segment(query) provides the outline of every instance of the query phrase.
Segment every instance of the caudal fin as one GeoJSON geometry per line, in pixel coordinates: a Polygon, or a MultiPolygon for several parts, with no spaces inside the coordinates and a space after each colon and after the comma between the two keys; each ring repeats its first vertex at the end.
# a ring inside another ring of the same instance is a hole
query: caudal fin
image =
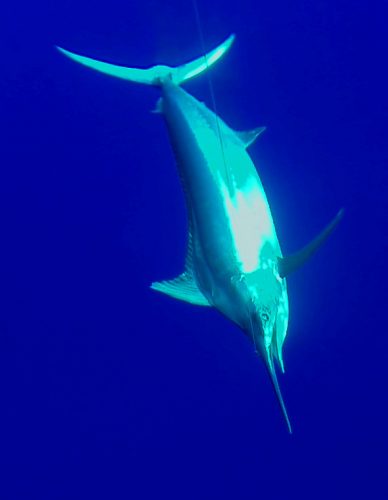
{"type": "Polygon", "coordinates": [[[222,43],[216,48],[206,54],[192,61],[177,67],[171,67],[163,65],[154,66],[146,69],[135,68],[131,68],[100,61],[71,52],[60,47],[56,47],[59,51],[71,59],[83,65],[103,73],[119,78],[138,83],[157,86],[162,85],[165,80],[169,79],[174,83],[178,85],[204,72],[223,56],[227,52],[236,37],[232,34],[222,43]]]}

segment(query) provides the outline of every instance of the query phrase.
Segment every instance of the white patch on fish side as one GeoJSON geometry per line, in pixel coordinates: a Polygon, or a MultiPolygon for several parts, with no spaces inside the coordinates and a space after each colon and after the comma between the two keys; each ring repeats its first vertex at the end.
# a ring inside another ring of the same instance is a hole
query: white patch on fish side
{"type": "Polygon", "coordinates": [[[225,184],[221,182],[221,186],[226,212],[227,212],[231,230],[234,240],[237,257],[240,263],[242,272],[247,273],[255,271],[260,265],[260,249],[268,242],[275,244],[276,237],[271,216],[266,198],[262,189],[254,179],[246,182],[243,190],[236,190],[231,197],[229,190],[225,184]]]}

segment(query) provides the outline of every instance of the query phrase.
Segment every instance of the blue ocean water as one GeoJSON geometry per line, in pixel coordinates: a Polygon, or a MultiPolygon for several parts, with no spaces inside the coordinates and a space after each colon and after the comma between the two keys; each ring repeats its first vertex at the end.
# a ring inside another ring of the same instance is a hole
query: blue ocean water
{"type": "MultiPolygon", "coordinates": [[[[246,337],[218,313],[177,302],[148,290],[151,281],[173,277],[182,271],[186,241],[186,220],[184,204],[166,131],[160,117],[151,113],[159,92],[96,74],[65,59],[54,48],[55,43],[82,54],[126,65],[178,64],[200,54],[202,48],[192,2],[133,1],[87,2],[70,0],[59,4],[45,1],[8,3],[3,12],[1,97],[2,149],[0,174],[1,252],[0,364],[1,378],[0,499],[25,499],[294,499],[387,498],[388,345],[386,319],[387,186],[386,7],[383,2],[353,2],[341,0],[280,2],[197,0],[206,48],[212,48],[233,31],[237,37],[233,49],[211,72],[219,114],[234,128],[269,127],[251,151],[268,194],[284,252],[293,252],[315,236],[343,205],[347,216],[322,250],[302,270],[289,278],[290,326],[285,348],[286,374],[279,379],[295,433],[288,435],[264,368],[246,337]]],[[[186,89],[211,106],[207,77],[187,83],[186,89]]]]}

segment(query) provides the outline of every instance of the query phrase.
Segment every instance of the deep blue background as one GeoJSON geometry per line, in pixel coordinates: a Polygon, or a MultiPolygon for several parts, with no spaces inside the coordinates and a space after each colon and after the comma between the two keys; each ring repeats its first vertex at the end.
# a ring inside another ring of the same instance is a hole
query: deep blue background
{"type": "MultiPolygon", "coordinates": [[[[382,2],[326,1],[198,1],[206,47],[211,48],[233,31],[238,35],[232,51],[211,73],[220,115],[236,129],[267,125],[268,130],[251,150],[268,193],[284,251],[294,251],[316,235],[342,205],[347,216],[328,243],[305,268],[289,279],[291,313],[289,335],[285,347],[286,374],[280,381],[295,433],[289,437],[263,367],[245,336],[216,312],[180,303],[148,290],[150,281],[172,277],[183,269],[186,224],[183,200],[164,126],[159,116],[150,114],[158,95],[156,90],[122,82],[79,67],[56,52],[53,45],[126,65],[178,64],[202,52],[192,2],[132,1],[68,2],[18,2],[2,7],[0,222],[1,237],[0,376],[1,384],[0,499],[299,499],[387,498],[387,393],[388,389],[387,334],[387,79],[386,13],[382,2]]],[[[207,77],[188,83],[187,90],[210,104],[207,77]]]]}

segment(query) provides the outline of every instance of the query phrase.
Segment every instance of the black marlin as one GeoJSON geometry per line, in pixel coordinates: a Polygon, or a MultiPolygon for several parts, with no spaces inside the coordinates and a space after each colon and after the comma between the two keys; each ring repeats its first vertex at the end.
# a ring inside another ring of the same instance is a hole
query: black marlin
{"type": "Polygon", "coordinates": [[[264,360],[289,430],[291,426],[279,387],[274,366],[275,358],[284,372],[282,349],[287,332],[289,315],[286,276],[300,266],[323,242],[337,225],[343,214],[342,209],[321,234],[299,252],[288,257],[282,255],[268,201],[259,176],[247,149],[266,128],[262,127],[243,132],[234,131],[216,114],[181,88],[180,84],[205,71],[229,49],[234,39],[233,34],[213,51],[191,62],[178,67],[159,65],[147,69],[129,68],[94,60],[59,48],[67,57],[96,70],[126,80],[160,87],[162,96],[157,105],[157,110],[165,119],[184,191],[189,221],[188,247],[184,272],[175,279],[152,283],[153,289],[192,304],[214,307],[240,327],[252,340],[256,350],[264,360]]]}

